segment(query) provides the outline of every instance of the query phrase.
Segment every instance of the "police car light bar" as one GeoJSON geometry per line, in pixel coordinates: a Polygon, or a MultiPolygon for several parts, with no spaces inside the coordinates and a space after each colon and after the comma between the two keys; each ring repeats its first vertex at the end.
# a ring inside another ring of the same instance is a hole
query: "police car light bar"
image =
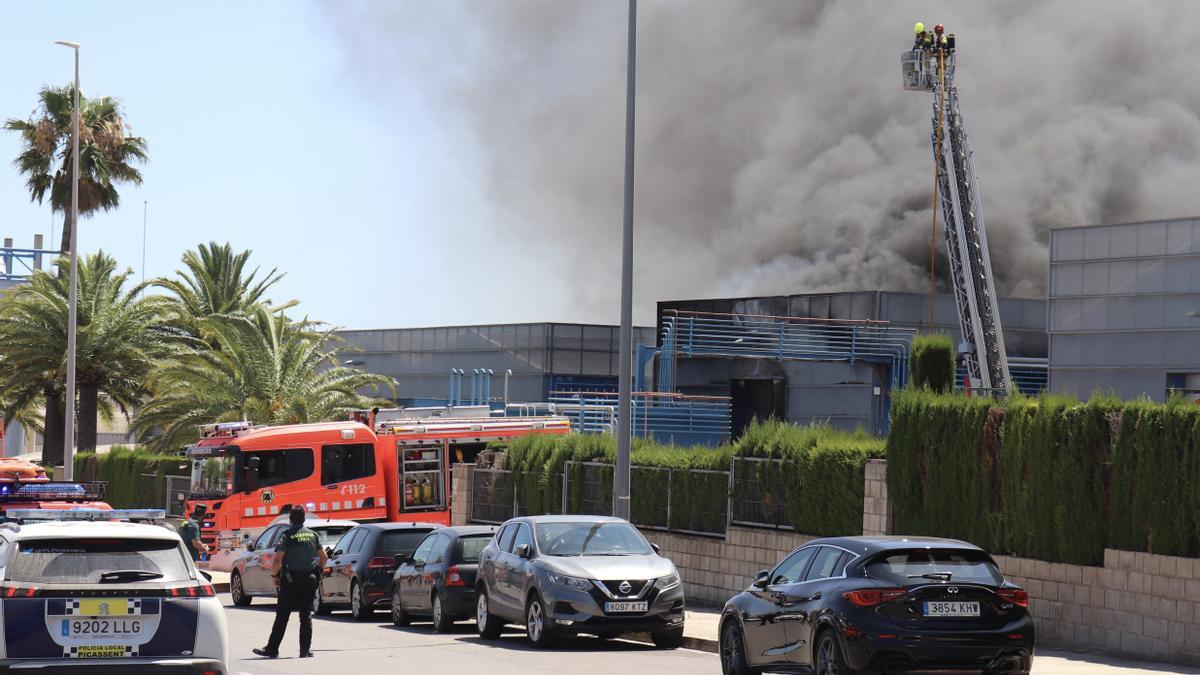
{"type": "Polygon", "coordinates": [[[253,423],[248,421],[215,423],[199,425],[200,435],[203,438],[223,436],[233,437],[238,435],[239,433],[253,428],[253,423]]]}
{"type": "Polygon", "coordinates": [[[26,483],[0,483],[0,503],[6,503],[26,501],[97,501],[103,499],[106,489],[106,482],[101,481],[85,482],[51,481],[41,481],[26,483]]]}
{"type": "Polygon", "coordinates": [[[160,520],[165,518],[166,514],[164,509],[114,509],[110,510],[96,509],[9,509],[6,514],[9,519],[45,521],[73,521],[120,520],[124,521],[139,520],[160,520]]]}

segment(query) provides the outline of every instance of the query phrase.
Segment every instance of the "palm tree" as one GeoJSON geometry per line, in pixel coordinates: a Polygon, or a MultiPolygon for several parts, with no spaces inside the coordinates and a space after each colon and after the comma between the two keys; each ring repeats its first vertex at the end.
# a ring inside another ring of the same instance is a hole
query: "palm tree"
{"type": "MultiPolygon", "coordinates": [[[[78,447],[84,451],[95,449],[99,415],[110,417],[116,409],[128,415],[144,394],[147,374],[178,348],[162,328],[166,304],[160,296],[142,296],[143,284],[131,285],[132,269],[118,272],[116,261],[102,251],[81,259],[78,271],[78,316],[76,374],[78,386],[78,447]]],[[[61,257],[54,262],[60,273],[35,272],[28,283],[10,289],[0,303],[0,357],[5,365],[0,386],[0,399],[17,408],[27,407],[40,397],[46,405],[43,460],[52,464],[62,461],[63,441],[61,434],[69,284],[64,268],[69,262],[61,257]]]]}
{"type": "MultiPolygon", "coordinates": [[[[111,97],[87,98],[80,95],[80,139],[79,210],[81,215],[117,208],[121,200],[115,184],[122,183],[142,184],[142,175],[133,165],[147,161],[147,143],[142,137],[127,135],[127,127],[119,102],[111,97]]],[[[44,87],[39,93],[39,104],[29,120],[8,119],[3,128],[20,134],[23,148],[14,163],[27,178],[27,186],[32,200],[42,203],[48,195],[52,210],[68,213],[71,196],[72,125],[74,85],[61,87],[44,87]]],[[[69,253],[72,224],[65,215],[60,251],[65,255],[69,253]]]]}
{"type": "Polygon", "coordinates": [[[246,250],[235,254],[229,242],[222,245],[210,241],[184,253],[181,259],[187,271],[176,270],[176,278],[155,278],[151,283],[168,291],[173,295],[184,313],[192,318],[199,319],[213,315],[232,315],[245,313],[261,302],[267,302],[266,291],[284,277],[274,268],[255,284],[255,278],[259,272],[258,267],[246,274],[246,266],[252,251],[246,250]]]}
{"type": "Polygon", "coordinates": [[[242,316],[216,314],[200,320],[202,332],[217,344],[215,349],[204,344],[177,356],[152,374],[150,382],[153,393],[135,421],[135,430],[146,433],[160,428],[163,433],[150,441],[151,447],[162,451],[173,450],[195,438],[197,425],[215,422],[245,420],[267,424],[289,424],[326,421],[342,417],[350,410],[378,404],[378,400],[358,392],[394,387],[390,378],[342,366],[337,357],[348,349],[333,334],[333,330],[307,320],[293,321],[280,310],[259,303],[242,316]]]}

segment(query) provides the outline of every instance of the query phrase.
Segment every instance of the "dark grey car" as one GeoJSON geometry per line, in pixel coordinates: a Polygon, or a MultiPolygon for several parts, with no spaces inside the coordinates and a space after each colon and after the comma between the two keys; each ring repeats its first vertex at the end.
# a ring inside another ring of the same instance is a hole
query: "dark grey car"
{"type": "Polygon", "coordinates": [[[506,522],[480,556],[477,586],[476,617],[479,635],[487,640],[498,637],[505,622],[524,625],[531,643],[539,647],[551,645],[558,636],[586,633],[604,637],[648,631],[658,647],[675,648],[681,644],[684,624],[684,594],[675,564],[660,555],[638,530],[622,519],[603,516],[539,516],[517,518],[506,522]]]}

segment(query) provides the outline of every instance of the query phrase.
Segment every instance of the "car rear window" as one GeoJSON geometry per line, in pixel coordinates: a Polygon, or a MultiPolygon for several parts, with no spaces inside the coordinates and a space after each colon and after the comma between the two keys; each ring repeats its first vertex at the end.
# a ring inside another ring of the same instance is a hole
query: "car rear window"
{"type": "Polygon", "coordinates": [[[419,544],[431,530],[406,530],[385,531],[380,545],[380,554],[393,556],[398,554],[411,555],[419,544]]]}
{"type": "Polygon", "coordinates": [[[333,527],[327,527],[317,528],[313,530],[318,538],[318,542],[321,547],[326,547],[331,546],[340,539],[341,536],[351,529],[351,526],[335,526],[333,527]]]}
{"type": "Polygon", "coordinates": [[[163,582],[190,580],[191,576],[180,541],[149,539],[85,539],[74,538],[70,539],[43,539],[17,542],[17,550],[7,568],[8,579],[13,581],[47,583],[99,583],[104,572],[132,570],[162,574],[146,581],[163,582]]]}
{"type": "Polygon", "coordinates": [[[487,534],[463,536],[459,539],[461,549],[461,562],[466,563],[478,563],[480,559],[482,551],[493,538],[493,534],[487,534]]]}
{"type": "Polygon", "coordinates": [[[948,549],[944,550],[918,550],[889,553],[873,560],[867,565],[866,572],[869,577],[904,586],[934,581],[967,582],[994,585],[1002,583],[1003,575],[983,552],[977,551],[948,549]]]}

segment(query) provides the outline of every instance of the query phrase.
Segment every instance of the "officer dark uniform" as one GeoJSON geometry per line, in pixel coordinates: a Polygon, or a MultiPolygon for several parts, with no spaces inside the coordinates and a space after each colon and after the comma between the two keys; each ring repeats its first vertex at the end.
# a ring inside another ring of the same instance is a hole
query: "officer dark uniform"
{"type": "Polygon", "coordinates": [[[290,526],[275,549],[276,554],[272,575],[276,580],[278,598],[276,615],[267,646],[253,649],[254,654],[276,659],[291,613],[296,610],[300,616],[300,657],[311,657],[312,624],[311,615],[314,594],[318,586],[319,572],[327,560],[327,555],[314,532],[304,527],[305,511],[303,507],[293,506],[289,516],[290,526]]]}
{"type": "Polygon", "coordinates": [[[208,547],[200,540],[201,529],[198,521],[202,519],[206,512],[205,508],[197,505],[190,518],[184,520],[178,531],[180,536],[184,543],[187,550],[193,561],[198,561],[200,556],[200,550],[208,551],[208,547]]]}

